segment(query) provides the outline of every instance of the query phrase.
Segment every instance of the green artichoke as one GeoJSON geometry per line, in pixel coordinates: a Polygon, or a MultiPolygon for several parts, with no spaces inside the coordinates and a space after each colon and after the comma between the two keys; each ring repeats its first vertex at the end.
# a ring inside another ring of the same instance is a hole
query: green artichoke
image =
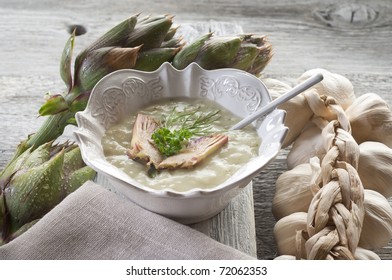
{"type": "Polygon", "coordinates": [[[181,37],[175,37],[177,27],[172,27],[173,17],[169,15],[142,18],[138,21],[138,14],[125,20],[111,29],[94,42],[76,57],[73,74],[71,68],[75,34],[71,35],[64,48],[60,65],[60,75],[67,88],[66,93],[49,95],[46,102],[39,110],[40,116],[48,116],[43,125],[38,131],[26,140],[17,152],[14,158],[18,156],[26,149],[30,147],[35,148],[60,136],[67,124],[75,124],[74,114],[85,109],[91,91],[97,82],[106,75],[116,70],[123,69],[135,69],[147,71],[153,71],[166,61],[171,62],[183,45],[181,37]]]}
{"type": "Polygon", "coordinates": [[[231,36],[213,36],[213,33],[208,33],[196,39],[193,43],[183,47],[175,57],[172,64],[176,69],[183,69],[191,63],[196,62],[203,68],[208,70],[222,68],[234,68],[243,70],[253,74],[258,74],[263,70],[270,60],[272,56],[272,46],[267,40],[266,36],[260,36],[252,34],[248,34],[231,36]]]}
{"type": "Polygon", "coordinates": [[[67,143],[53,146],[50,141],[34,150],[31,148],[26,151],[4,171],[0,184],[0,223],[1,241],[7,242],[20,234],[53,208],[67,196],[85,182],[94,178],[96,172],[85,165],[81,157],[80,151],[78,146],[67,143]]]}

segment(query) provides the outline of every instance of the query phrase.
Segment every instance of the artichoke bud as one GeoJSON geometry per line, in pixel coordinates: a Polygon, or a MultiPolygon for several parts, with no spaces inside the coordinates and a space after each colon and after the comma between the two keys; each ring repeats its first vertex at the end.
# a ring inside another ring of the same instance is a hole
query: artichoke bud
{"type": "Polygon", "coordinates": [[[244,34],[233,36],[222,36],[212,37],[212,33],[209,33],[198,38],[191,44],[182,48],[182,49],[176,56],[173,61],[173,66],[178,69],[183,69],[192,62],[196,62],[205,69],[230,68],[236,68],[255,74],[261,72],[268,63],[272,55],[272,47],[267,41],[265,36],[261,36],[250,34],[244,34]]]}
{"type": "Polygon", "coordinates": [[[69,150],[65,152],[64,158],[63,169],[64,178],[62,182],[62,188],[64,192],[65,196],[71,193],[81,186],[84,183],[89,180],[91,180],[95,177],[96,173],[92,168],[86,166],[81,156],[80,148],[76,145],[73,145],[68,148],[69,150]]]}
{"type": "Polygon", "coordinates": [[[72,172],[85,166],[85,164],[81,156],[80,149],[77,145],[72,145],[67,148],[67,149],[64,156],[64,166],[63,171],[64,169],[64,174],[67,174],[72,172]]]}
{"type": "Polygon", "coordinates": [[[128,69],[134,67],[135,64],[138,57],[139,52],[142,46],[141,45],[136,47],[130,48],[114,48],[109,51],[105,57],[105,64],[107,64],[111,69],[115,70],[124,69],[128,69]]]}
{"type": "Polygon", "coordinates": [[[60,94],[54,94],[56,95],[51,95],[46,101],[44,105],[43,104],[39,110],[40,117],[41,116],[53,115],[67,110],[68,110],[69,107],[67,102],[64,97],[60,94]]]}
{"type": "Polygon", "coordinates": [[[249,35],[245,35],[244,40],[248,42],[256,45],[260,47],[261,46],[263,46],[266,42],[266,36],[262,35],[260,36],[252,34],[247,34],[249,35]]]}
{"type": "Polygon", "coordinates": [[[178,36],[180,37],[175,37],[167,41],[163,41],[160,47],[163,48],[182,48],[184,45],[185,44],[183,40],[183,36],[178,36]]]}
{"type": "Polygon", "coordinates": [[[179,47],[177,48],[161,48],[149,49],[151,50],[141,52],[138,57],[136,64],[134,67],[134,69],[145,71],[153,71],[157,69],[165,62],[171,62],[175,56],[181,48],[179,47]]]}
{"type": "Polygon", "coordinates": [[[178,69],[181,70],[183,69],[191,63],[195,61],[202,47],[205,43],[212,35],[212,33],[207,33],[197,38],[195,41],[188,45],[184,46],[174,58],[173,61],[173,66],[178,69]]]}
{"type": "Polygon", "coordinates": [[[259,53],[255,59],[251,67],[246,70],[250,73],[255,74],[255,75],[260,73],[267,65],[271,59],[273,54],[272,50],[272,46],[268,43],[259,48],[259,53]]]}
{"type": "Polygon", "coordinates": [[[82,159],[79,147],[68,143],[52,146],[51,142],[38,147],[35,151],[28,150],[20,156],[13,167],[11,175],[6,177],[7,181],[2,183],[0,197],[0,223],[3,239],[9,241],[13,235],[17,235],[24,231],[26,225],[43,216],[59,203],[70,193],[75,190],[88,180],[92,180],[95,175],[95,171],[85,165],[82,159]]]}
{"type": "Polygon", "coordinates": [[[49,160],[52,156],[51,145],[52,147],[52,142],[48,142],[38,147],[34,150],[31,149],[24,152],[28,155],[19,168],[18,166],[18,170],[22,169],[26,169],[39,166],[49,160]]]}
{"type": "Polygon", "coordinates": [[[74,191],[87,181],[91,180],[95,177],[96,173],[93,169],[88,166],[85,166],[81,168],[74,171],[67,176],[65,177],[63,188],[65,191],[66,196],[74,191]]]}
{"type": "Polygon", "coordinates": [[[72,58],[74,45],[75,31],[71,34],[71,35],[66,44],[65,45],[62,55],[60,63],[60,75],[65,84],[66,84],[68,91],[70,91],[73,85],[72,75],[71,70],[72,58]]]}
{"type": "Polygon", "coordinates": [[[234,61],[241,46],[242,41],[240,37],[236,36],[229,37],[223,36],[210,38],[202,47],[197,57],[195,62],[199,63],[200,66],[207,70],[212,69],[231,67],[234,61]]]}
{"type": "Polygon", "coordinates": [[[92,89],[97,82],[109,72],[106,65],[103,65],[103,60],[108,51],[113,48],[103,48],[84,53],[86,54],[80,56],[81,60],[75,62],[75,85],[81,89],[79,90],[87,90],[92,89]]]}
{"type": "MultiPolygon", "coordinates": [[[[129,34],[133,32],[136,24],[138,15],[135,15],[125,20],[114,27],[108,31],[78,55],[75,60],[75,72],[74,77],[78,80],[73,82],[80,85],[79,77],[81,69],[85,66],[85,61],[89,59],[90,53],[102,48],[115,47],[121,47],[125,46],[127,39],[129,34]]],[[[67,49],[67,43],[66,46],[67,49]]]]}
{"type": "Polygon", "coordinates": [[[21,235],[29,229],[40,220],[38,219],[36,219],[30,222],[25,224],[18,229],[16,231],[9,235],[5,241],[8,242],[16,238],[21,235]]]}
{"type": "Polygon", "coordinates": [[[166,36],[172,24],[173,16],[163,16],[165,17],[152,21],[146,21],[141,24],[137,24],[134,30],[128,36],[125,46],[130,47],[134,47],[138,46],[143,45],[143,51],[151,49],[160,47],[166,36]]]}
{"type": "Polygon", "coordinates": [[[99,38],[86,49],[88,51],[92,51],[101,48],[119,46],[124,46],[126,42],[128,34],[132,33],[135,27],[137,20],[138,15],[134,15],[115,26],[99,38]]]}
{"type": "Polygon", "coordinates": [[[101,48],[87,53],[86,56],[78,67],[76,84],[81,87],[81,90],[88,91],[92,89],[98,81],[106,75],[116,70],[123,69],[132,68],[135,64],[140,47],[140,46],[133,48],[119,48],[113,47],[101,48]]]}
{"type": "Polygon", "coordinates": [[[28,169],[22,169],[17,171],[12,177],[4,192],[7,207],[10,217],[10,227],[12,232],[18,229],[25,224],[41,217],[59,203],[62,197],[61,186],[62,176],[62,167],[64,155],[64,151],[57,154],[57,155],[41,165],[28,169]]]}
{"type": "Polygon", "coordinates": [[[158,15],[152,16],[150,15],[146,16],[138,21],[137,24],[140,25],[144,25],[152,22],[156,22],[155,21],[164,19],[168,16],[163,14],[162,15],[158,15]]]}
{"type": "Polygon", "coordinates": [[[30,148],[25,151],[4,170],[1,176],[3,178],[11,178],[13,174],[19,170],[34,167],[39,165],[43,163],[49,159],[50,155],[50,147],[52,143],[50,142],[40,146],[36,149],[30,148]]]}
{"type": "Polygon", "coordinates": [[[235,59],[231,67],[238,69],[245,70],[249,69],[253,64],[254,60],[255,60],[259,53],[259,49],[256,45],[247,43],[244,43],[239,50],[235,59]]]}
{"type": "Polygon", "coordinates": [[[165,42],[169,41],[174,38],[174,36],[176,33],[179,27],[180,26],[174,26],[176,27],[171,27],[168,31],[165,36],[164,41],[165,42]]]}

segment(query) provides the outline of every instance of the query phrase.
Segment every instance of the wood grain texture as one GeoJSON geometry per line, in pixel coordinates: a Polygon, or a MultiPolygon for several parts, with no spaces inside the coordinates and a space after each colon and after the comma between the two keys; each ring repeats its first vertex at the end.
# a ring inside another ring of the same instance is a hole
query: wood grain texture
{"type": "MultiPolygon", "coordinates": [[[[219,26],[225,22],[242,26],[244,32],[267,34],[274,47],[274,57],[265,70],[263,77],[270,77],[293,83],[304,71],[314,68],[323,68],[345,76],[353,83],[356,95],[372,92],[379,94],[391,105],[392,55],[390,44],[392,36],[392,2],[388,0],[327,1],[313,0],[301,1],[277,0],[241,1],[235,0],[213,1],[202,0],[198,1],[120,0],[114,3],[110,0],[85,1],[75,0],[58,2],[51,0],[35,1],[13,0],[0,0],[0,42],[0,121],[0,168],[4,165],[12,154],[16,144],[28,134],[34,132],[42,120],[36,118],[43,94],[47,91],[60,91],[64,88],[60,81],[58,73],[58,63],[63,46],[69,35],[67,31],[69,25],[80,24],[86,28],[87,33],[76,38],[76,52],[87,46],[105,30],[130,15],[140,12],[144,15],[167,13],[174,14],[176,23],[196,25],[201,22],[219,26]]],[[[256,232],[259,258],[271,259],[277,255],[273,232],[274,220],[271,213],[271,203],[274,192],[275,179],[286,169],[285,160],[288,150],[286,149],[260,173],[253,183],[256,232]]],[[[392,259],[392,242],[377,252],[383,259],[392,259]]]]}
{"type": "MultiPolygon", "coordinates": [[[[247,185],[239,195],[233,199],[225,209],[213,218],[196,224],[191,225],[191,227],[201,232],[222,243],[230,246],[248,254],[249,255],[256,257],[258,256],[256,239],[255,222],[253,196],[253,189],[252,184],[247,185]]],[[[261,246],[258,250],[262,250],[261,246]]]]}

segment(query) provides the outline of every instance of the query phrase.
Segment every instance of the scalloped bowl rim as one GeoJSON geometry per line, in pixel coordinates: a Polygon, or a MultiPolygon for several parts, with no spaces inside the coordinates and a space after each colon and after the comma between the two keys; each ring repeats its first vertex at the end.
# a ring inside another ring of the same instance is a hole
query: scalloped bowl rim
{"type": "Polygon", "coordinates": [[[275,150],[266,157],[262,154],[252,159],[226,180],[215,187],[203,189],[204,188],[195,188],[185,191],[178,191],[171,189],[161,189],[159,190],[146,186],[132,178],[123,171],[103,159],[108,164],[117,171],[116,176],[106,171],[103,167],[101,163],[91,159],[83,139],[85,137],[84,133],[85,129],[82,124],[82,119],[89,115],[89,111],[92,101],[94,92],[104,83],[117,75],[126,74],[129,76],[148,75],[153,76],[165,70],[177,73],[183,73],[189,71],[193,68],[196,68],[204,73],[228,73],[246,76],[250,79],[255,80],[267,93],[268,102],[271,102],[271,97],[266,87],[260,79],[253,75],[244,71],[232,68],[226,68],[211,70],[206,70],[200,67],[197,63],[193,63],[181,70],[176,69],[169,63],[165,61],[157,70],[149,72],[131,69],[124,69],[115,71],[105,76],[95,85],[93,89],[85,110],[76,113],[76,120],[78,125],[78,129],[74,133],[79,144],[83,160],[89,166],[103,175],[115,180],[120,180],[121,182],[136,188],[146,193],[156,196],[181,198],[205,196],[211,194],[217,194],[236,187],[240,181],[248,179],[244,187],[250,182],[254,176],[272,160],[276,157],[280,150],[282,142],[287,133],[288,129],[284,124],[286,112],[283,110],[276,109],[267,115],[264,120],[270,117],[277,117],[282,121],[274,131],[279,134],[279,139],[274,143],[278,143],[278,147],[274,148],[275,150]],[[120,173],[122,176],[118,176],[120,173]]]}

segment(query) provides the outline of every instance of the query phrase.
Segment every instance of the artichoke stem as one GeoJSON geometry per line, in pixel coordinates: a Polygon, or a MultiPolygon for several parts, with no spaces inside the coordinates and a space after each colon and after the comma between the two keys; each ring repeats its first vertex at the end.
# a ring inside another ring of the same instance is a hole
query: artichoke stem
{"type": "Polygon", "coordinates": [[[73,117],[74,113],[67,111],[52,115],[48,117],[36,133],[31,136],[27,141],[26,149],[32,147],[33,150],[43,144],[56,139],[63,133],[65,127],[68,123],[68,120],[73,117]]]}
{"type": "MultiPolygon", "coordinates": [[[[32,150],[33,150],[45,143],[49,142],[58,138],[63,133],[65,126],[69,124],[68,121],[74,116],[75,112],[70,112],[69,110],[61,112],[54,115],[49,115],[37,132],[30,136],[25,140],[18,145],[14,154],[10,161],[7,164],[4,169],[0,171],[0,176],[2,176],[7,167],[11,165],[13,161],[17,159],[24,152],[31,147],[33,147],[32,150]]],[[[67,102],[71,103],[78,95],[80,92],[79,88],[75,86],[65,97],[67,102]]]]}
{"type": "Polygon", "coordinates": [[[18,146],[13,156],[2,171],[0,173],[0,178],[10,165],[24,152],[32,146],[32,151],[33,150],[45,143],[49,142],[58,138],[63,132],[65,127],[68,123],[69,119],[74,116],[74,113],[68,111],[62,112],[55,115],[49,115],[45,121],[36,133],[32,135],[26,140],[22,141],[18,146]]]}

